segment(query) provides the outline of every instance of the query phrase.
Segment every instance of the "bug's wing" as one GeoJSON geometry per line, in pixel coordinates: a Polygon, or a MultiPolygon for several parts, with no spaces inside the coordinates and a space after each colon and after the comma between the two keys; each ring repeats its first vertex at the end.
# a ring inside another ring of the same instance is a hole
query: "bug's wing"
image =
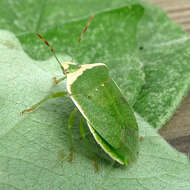
{"type": "Polygon", "coordinates": [[[87,123],[92,134],[96,141],[101,147],[111,158],[115,160],[121,164],[125,164],[125,160],[123,156],[117,153],[117,151],[111,146],[109,146],[111,145],[104,140],[106,139],[103,139],[91,125],[87,122],[87,123]]]}
{"type": "Polygon", "coordinates": [[[73,100],[87,121],[90,129],[94,136],[96,140],[102,147],[107,153],[110,152],[111,157],[118,161],[118,157],[126,163],[128,163],[136,159],[138,150],[138,128],[135,117],[130,107],[116,85],[112,79],[99,86],[88,94],[87,96],[79,94],[72,97],[73,100]]]}

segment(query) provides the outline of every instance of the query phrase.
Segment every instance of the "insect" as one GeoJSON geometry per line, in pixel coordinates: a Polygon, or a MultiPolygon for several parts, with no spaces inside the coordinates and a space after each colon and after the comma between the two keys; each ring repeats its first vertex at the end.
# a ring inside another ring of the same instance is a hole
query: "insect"
{"type": "MultiPolygon", "coordinates": [[[[138,127],[134,113],[132,109],[127,102],[121,91],[115,82],[110,76],[108,67],[103,63],[97,63],[80,65],[72,62],[60,62],[57,57],[54,50],[46,40],[39,34],[37,34],[51,50],[58,62],[64,74],[64,77],[58,80],[54,77],[54,82],[57,84],[66,79],[66,85],[67,91],[60,92],[47,96],[38,103],[34,105],[29,109],[23,111],[22,113],[26,112],[30,112],[37,108],[42,103],[49,99],[53,98],[62,97],[66,95],[71,98],[76,107],[73,111],[68,121],[68,132],[70,139],[71,147],[71,151],[69,160],[72,161],[73,147],[71,128],[76,114],[77,109],[82,114],[83,118],[80,123],[80,131],[83,138],[88,146],[89,150],[93,152],[88,144],[84,132],[83,123],[85,119],[89,129],[96,141],[105,152],[114,160],[121,164],[126,166],[136,159],[138,154],[138,127]]],[[[78,41],[80,42],[82,37],[87,30],[88,27],[94,16],[92,16],[82,33],[78,41]]]]}

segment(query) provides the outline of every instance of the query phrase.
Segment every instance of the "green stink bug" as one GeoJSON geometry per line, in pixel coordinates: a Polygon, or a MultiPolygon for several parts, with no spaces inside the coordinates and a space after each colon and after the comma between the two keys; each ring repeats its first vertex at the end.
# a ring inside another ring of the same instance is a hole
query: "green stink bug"
{"type": "MultiPolygon", "coordinates": [[[[48,96],[38,103],[33,106],[29,109],[22,112],[23,113],[32,111],[42,103],[48,99],[69,95],[73,102],[84,118],[95,140],[108,155],[122,165],[127,165],[136,159],[138,154],[138,127],[134,113],[117,85],[111,77],[110,78],[108,67],[102,63],[98,63],[81,65],[70,62],[60,62],[57,57],[53,48],[51,50],[60,65],[65,76],[58,80],[54,79],[55,83],[59,83],[63,80],[67,79],[66,85],[67,91],[55,93],[48,96]]],[[[69,117],[68,128],[71,144],[72,145],[71,127],[76,112],[76,108],[69,117]]],[[[92,16],[81,35],[81,36],[85,33],[93,17],[92,16]]],[[[82,138],[85,139],[84,132],[81,121],[80,125],[82,138]]],[[[37,34],[45,43],[49,47],[50,47],[49,43],[39,34],[37,34]]],[[[74,149],[71,149],[71,154],[72,155],[74,149]]],[[[79,41],[80,43],[81,38],[80,36],[79,41]]],[[[72,160],[72,156],[71,156],[70,161],[72,160]]]]}

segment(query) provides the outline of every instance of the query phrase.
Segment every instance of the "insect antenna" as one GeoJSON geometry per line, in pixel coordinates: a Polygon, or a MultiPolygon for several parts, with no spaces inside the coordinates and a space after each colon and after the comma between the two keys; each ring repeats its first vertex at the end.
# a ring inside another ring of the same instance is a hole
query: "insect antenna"
{"type": "Polygon", "coordinates": [[[91,17],[88,22],[88,23],[85,27],[81,34],[80,38],[78,40],[79,44],[82,39],[83,34],[84,35],[88,28],[91,22],[95,16],[94,14],[92,17],[91,15],[91,17]]]}
{"type": "Polygon", "coordinates": [[[51,46],[45,38],[38,33],[36,35],[45,43],[48,48],[50,48],[50,50],[53,54],[55,58],[59,64],[63,72],[65,72],[65,71],[62,65],[61,64],[61,63],[58,58],[53,47],[51,46]]]}

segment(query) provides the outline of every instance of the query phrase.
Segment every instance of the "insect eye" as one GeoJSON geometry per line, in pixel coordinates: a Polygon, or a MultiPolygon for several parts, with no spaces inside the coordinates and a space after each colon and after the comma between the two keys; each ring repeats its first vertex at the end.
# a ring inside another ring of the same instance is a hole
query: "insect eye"
{"type": "Polygon", "coordinates": [[[69,73],[68,69],[65,69],[64,71],[64,75],[65,74],[69,73]]]}

